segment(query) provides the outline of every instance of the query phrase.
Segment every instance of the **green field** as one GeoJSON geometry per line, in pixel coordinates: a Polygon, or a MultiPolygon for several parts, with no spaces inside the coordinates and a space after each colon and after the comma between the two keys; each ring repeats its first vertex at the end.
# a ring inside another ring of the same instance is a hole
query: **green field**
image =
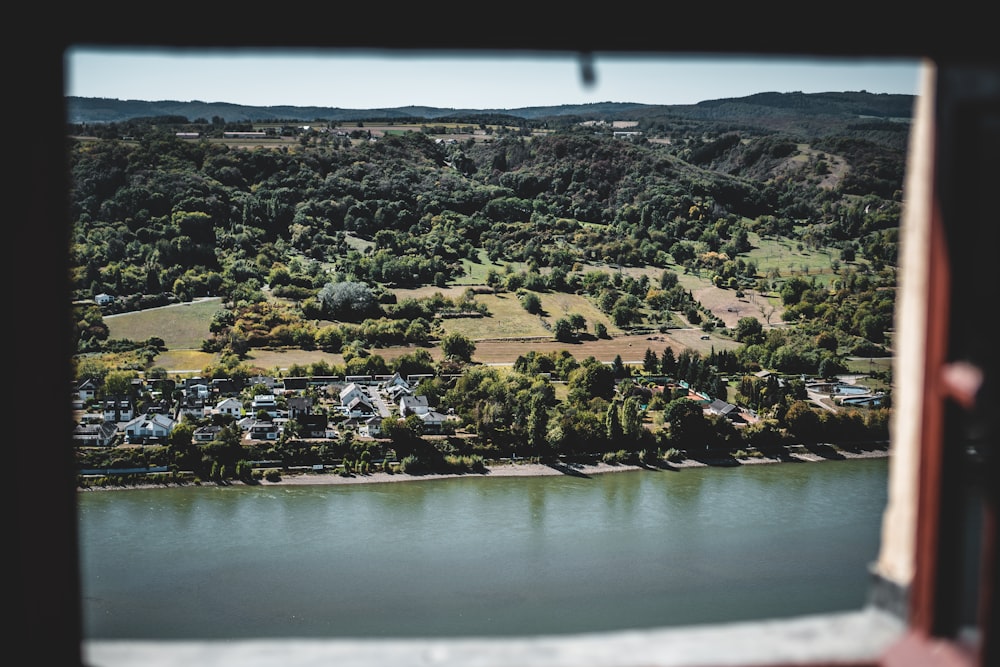
{"type": "Polygon", "coordinates": [[[151,337],[158,337],[163,339],[167,348],[172,350],[183,349],[200,349],[202,341],[210,337],[210,325],[213,315],[222,308],[221,299],[212,298],[192,302],[151,309],[139,312],[108,316],[103,319],[109,328],[109,336],[113,339],[124,339],[141,342],[151,337]]]}
{"type": "Polygon", "coordinates": [[[773,269],[778,269],[782,280],[793,276],[816,277],[822,282],[827,282],[834,276],[833,263],[839,260],[839,254],[828,249],[812,249],[801,247],[796,243],[787,239],[763,239],[752,233],[750,239],[755,248],[746,255],[746,259],[757,263],[758,275],[769,276],[773,269]]]}

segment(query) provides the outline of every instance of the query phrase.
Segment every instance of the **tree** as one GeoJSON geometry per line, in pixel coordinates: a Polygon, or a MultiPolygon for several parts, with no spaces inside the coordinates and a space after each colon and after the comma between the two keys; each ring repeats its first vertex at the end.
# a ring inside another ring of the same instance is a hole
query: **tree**
{"type": "Polygon", "coordinates": [[[688,449],[707,449],[708,444],[707,433],[707,423],[702,406],[688,398],[679,398],[668,403],[664,411],[665,422],[669,424],[670,429],[669,434],[670,440],[688,449]]]}
{"type": "Polygon", "coordinates": [[[442,339],[440,345],[445,357],[459,360],[465,362],[470,362],[476,347],[475,343],[465,335],[458,332],[452,332],[445,335],[442,339]]]}
{"type": "Polygon", "coordinates": [[[540,297],[534,292],[526,291],[521,298],[522,305],[527,312],[533,314],[537,314],[541,313],[542,309],[540,297]]]}
{"type": "Polygon", "coordinates": [[[613,402],[608,405],[605,415],[605,431],[608,442],[613,445],[621,440],[623,433],[621,423],[619,406],[617,402],[613,402]]]}
{"type": "Polygon", "coordinates": [[[655,374],[659,372],[660,368],[659,361],[655,352],[649,348],[647,348],[645,354],[643,365],[643,368],[646,373],[655,374]]]}
{"type": "Polygon", "coordinates": [[[574,329],[569,319],[565,318],[558,318],[554,324],[553,329],[554,339],[560,342],[572,342],[574,339],[574,329]]]}
{"type": "Polygon", "coordinates": [[[109,399],[121,399],[130,396],[131,392],[131,382],[136,376],[135,372],[117,371],[112,371],[106,376],[102,390],[105,397],[109,399]]]}
{"type": "Polygon", "coordinates": [[[630,396],[621,404],[621,427],[624,437],[633,442],[640,440],[643,432],[643,416],[639,397],[635,396],[630,396]]]}
{"type": "Polygon", "coordinates": [[[357,320],[373,313],[377,304],[375,297],[370,287],[364,283],[352,281],[326,283],[319,293],[318,299],[322,306],[325,313],[332,319],[357,320]]]}
{"type": "Polygon", "coordinates": [[[547,448],[548,442],[547,437],[549,422],[548,408],[543,397],[536,395],[530,400],[530,410],[527,422],[527,443],[531,450],[537,453],[542,453],[547,448]]]}
{"type": "Polygon", "coordinates": [[[392,364],[394,370],[400,374],[404,378],[410,375],[434,374],[434,365],[433,358],[428,350],[424,349],[418,349],[411,353],[399,356],[392,364]]]}
{"type": "Polygon", "coordinates": [[[672,348],[668,346],[664,350],[661,356],[660,372],[664,375],[670,377],[677,371],[677,361],[672,348]]]}
{"type": "Polygon", "coordinates": [[[628,369],[625,366],[620,354],[615,356],[615,357],[611,365],[612,372],[615,378],[622,379],[629,375],[628,369]]]}
{"type": "Polygon", "coordinates": [[[823,378],[832,378],[847,371],[846,366],[833,356],[825,356],[820,362],[818,369],[818,374],[823,378]]]}
{"type": "Polygon", "coordinates": [[[181,423],[174,427],[170,433],[168,440],[169,446],[176,448],[179,450],[183,450],[190,446],[193,440],[194,426],[188,423],[181,423]]]}
{"type": "Polygon", "coordinates": [[[759,344],[763,342],[763,328],[759,320],[753,317],[743,317],[738,320],[735,332],[736,340],[747,345],[759,344]]]}
{"type": "Polygon", "coordinates": [[[615,379],[612,369],[593,357],[588,357],[581,362],[580,366],[570,373],[567,384],[572,397],[583,402],[589,401],[593,396],[609,400],[614,396],[615,379]]]}
{"type": "Polygon", "coordinates": [[[812,409],[806,401],[794,401],[787,411],[784,420],[789,431],[804,441],[811,442],[820,435],[820,417],[816,410],[812,409]]]}

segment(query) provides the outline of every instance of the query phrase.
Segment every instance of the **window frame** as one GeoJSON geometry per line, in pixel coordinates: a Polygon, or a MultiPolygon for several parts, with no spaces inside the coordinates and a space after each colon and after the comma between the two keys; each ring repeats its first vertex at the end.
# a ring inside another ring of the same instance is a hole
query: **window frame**
{"type": "MultiPolygon", "coordinates": [[[[630,22],[621,30],[609,30],[604,20],[571,27],[566,11],[480,29],[465,16],[387,19],[376,29],[362,22],[352,27],[288,16],[286,28],[259,17],[209,17],[200,9],[192,22],[142,21],[89,8],[17,46],[19,56],[32,64],[15,68],[12,100],[33,101],[26,128],[15,130],[13,159],[19,161],[13,177],[14,246],[55,267],[69,267],[68,177],[65,152],[64,50],[71,45],[255,48],[437,49],[450,52],[595,52],[754,55],[928,57],[937,76],[927,93],[934,96],[926,142],[913,146],[924,154],[924,172],[914,177],[924,200],[918,221],[926,227],[923,273],[915,280],[923,289],[922,344],[902,363],[921,364],[924,370],[918,384],[908,390],[920,392],[921,416],[914,430],[918,454],[916,506],[914,510],[913,581],[896,582],[896,604],[907,629],[885,655],[851,664],[885,667],[909,666],[980,667],[997,663],[996,503],[987,508],[982,529],[984,550],[978,640],[971,644],[957,637],[947,592],[954,575],[954,556],[941,546],[956,481],[949,473],[950,455],[944,440],[962,417],[953,415],[938,372],[948,359],[949,337],[965,322],[949,309],[950,281],[957,259],[949,256],[946,240],[949,223],[941,208],[942,156],[954,131],[950,103],[965,94],[960,85],[970,66],[988,82],[988,94],[995,95],[1000,63],[988,29],[992,22],[964,16],[961,40],[940,39],[949,19],[925,14],[894,38],[875,39],[859,50],[843,36],[859,30],[851,15],[827,17],[807,31],[790,19],[744,17],[730,28],[719,26],[709,40],[703,32],[630,22]]],[[[15,635],[40,664],[83,665],[82,632],[71,411],[68,396],[72,379],[70,334],[69,287],[66,273],[57,269],[13,286],[16,313],[32,317],[15,330],[16,377],[28,385],[16,393],[27,399],[18,405],[13,484],[18,559],[15,635]],[[62,413],[32,396],[47,395],[65,386],[68,401],[62,413]]],[[[673,25],[702,25],[710,10],[671,10],[673,25]]],[[[30,25],[50,25],[39,9],[26,10],[30,25]]],[[[817,662],[777,661],[769,667],[818,666],[817,662]]],[[[865,9],[871,26],[885,17],[865,9]]]]}

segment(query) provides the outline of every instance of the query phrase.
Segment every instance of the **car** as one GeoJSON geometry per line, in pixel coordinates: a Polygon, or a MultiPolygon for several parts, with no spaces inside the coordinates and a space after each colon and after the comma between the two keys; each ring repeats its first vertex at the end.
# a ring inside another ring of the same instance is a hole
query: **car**
{"type": "Polygon", "coordinates": [[[703,335],[702,337],[701,335],[701,340],[709,340],[710,338],[711,337],[707,335],[703,335]]]}

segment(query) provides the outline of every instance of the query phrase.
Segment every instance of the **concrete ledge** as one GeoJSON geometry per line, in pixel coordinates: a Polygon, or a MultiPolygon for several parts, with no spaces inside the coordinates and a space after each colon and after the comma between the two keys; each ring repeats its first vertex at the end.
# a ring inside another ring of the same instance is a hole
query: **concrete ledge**
{"type": "Polygon", "coordinates": [[[510,639],[421,639],[345,640],[285,639],[197,641],[84,641],[82,654],[87,667],[229,667],[429,667],[686,667],[875,661],[906,632],[900,617],[873,607],[856,612],[754,622],[562,636],[545,636],[510,639]]]}

